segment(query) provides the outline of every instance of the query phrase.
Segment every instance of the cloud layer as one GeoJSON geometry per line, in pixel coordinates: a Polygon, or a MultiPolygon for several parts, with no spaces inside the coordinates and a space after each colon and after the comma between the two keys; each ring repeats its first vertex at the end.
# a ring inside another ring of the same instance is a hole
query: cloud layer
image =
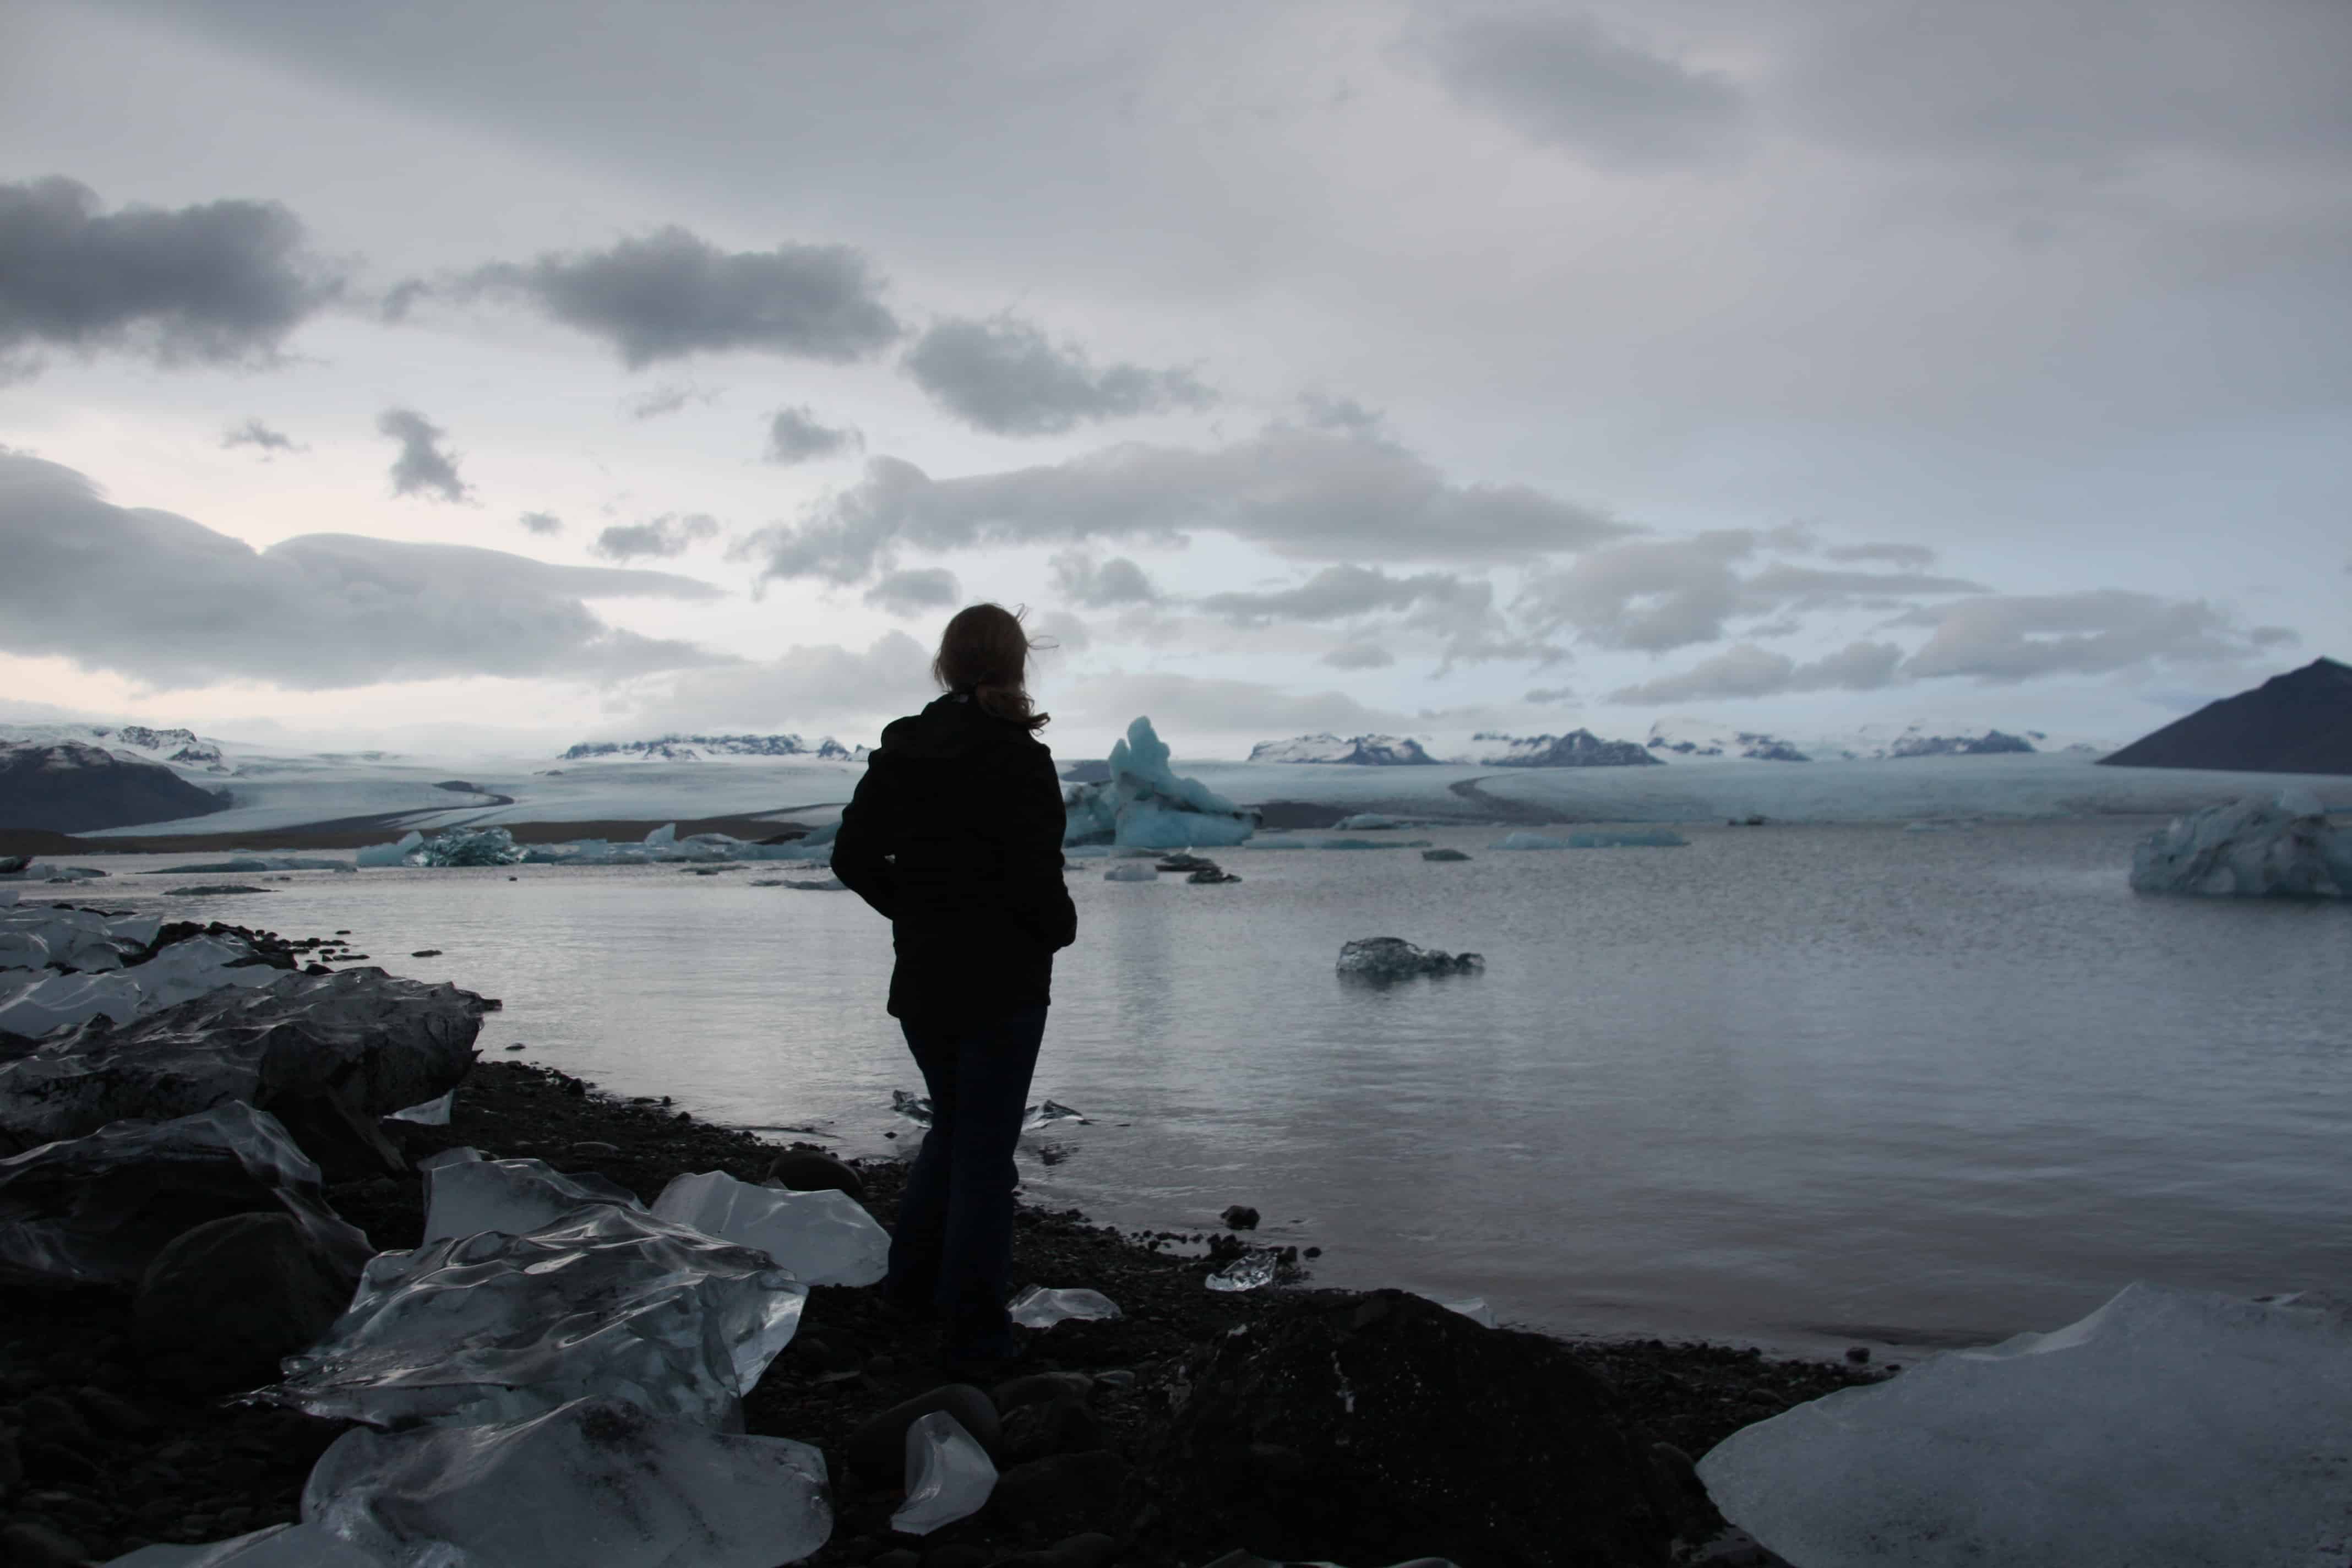
{"type": "Polygon", "coordinates": [[[716,539],[721,531],[718,520],[705,513],[666,513],[637,524],[606,526],[590,547],[593,552],[608,560],[674,559],[697,544],[716,539]]]}
{"type": "Polygon", "coordinates": [[[469,500],[472,492],[457,473],[457,457],[442,445],[447,433],[412,409],[394,408],[384,411],[377,421],[378,432],[400,444],[389,473],[393,492],[395,496],[424,495],[447,502],[462,502],[469,500]]]}
{"type": "Polygon", "coordinates": [[[946,412],[981,430],[1007,437],[1059,434],[1084,423],[1178,409],[1197,410],[1213,405],[1216,395],[1185,369],[1151,369],[1122,362],[1097,369],[1076,345],[1054,345],[1035,325],[1007,315],[991,320],[950,319],[933,325],[918,340],[903,360],[906,372],[946,412]]]}
{"type": "Polygon", "coordinates": [[[728,661],[688,643],[652,639],[608,626],[582,603],[586,598],[651,597],[693,600],[722,596],[706,584],[666,574],[558,566],[490,550],[331,534],[299,535],[261,551],[170,512],[110,505],[79,472],[37,458],[0,450],[0,551],[10,565],[0,576],[0,649],[28,656],[61,656],[87,668],[112,670],[164,691],[242,680],[310,690],[446,677],[491,675],[595,681],[728,661]]]}

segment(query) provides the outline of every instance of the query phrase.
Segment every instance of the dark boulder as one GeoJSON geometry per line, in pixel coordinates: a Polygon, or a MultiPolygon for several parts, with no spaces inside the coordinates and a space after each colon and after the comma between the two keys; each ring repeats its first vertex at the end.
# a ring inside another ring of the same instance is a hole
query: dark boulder
{"type": "Polygon", "coordinates": [[[1006,1460],[1014,1465],[1058,1455],[1101,1448],[1104,1439],[1098,1421],[1081,1400],[1067,1397],[1024,1405],[1003,1416],[1003,1445],[1006,1460]]]}
{"type": "Polygon", "coordinates": [[[865,1183],[853,1167],[817,1150],[792,1149],[777,1156],[767,1173],[767,1184],[798,1192],[837,1190],[862,1203],[865,1195],[865,1183]]]}
{"type": "Polygon", "coordinates": [[[227,809],[232,804],[226,790],[217,794],[191,783],[164,764],[125,759],[97,746],[68,741],[53,742],[0,742],[0,820],[14,828],[41,828],[67,834],[196,817],[227,809]]]}
{"type": "Polygon", "coordinates": [[[1120,1493],[1130,1477],[1128,1463],[1111,1451],[1098,1448],[1090,1451],[1060,1454],[1019,1464],[1003,1471],[989,1501],[988,1509],[1003,1521],[1045,1533],[1061,1534],[1115,1527],[1120,1520],[1120,1493]]]}
{"type": "Polygon", "coordinates": [[[1670,1542],[1685,1526],[1705,1534],[1704,1504],[1690,1499],[1609,1385],[1563,1344],[1538,1335],[1488,1329],[1423,1298],[1391,1289],[1366,1296],[1317,1291],[1276,1303],[1269,1321],[1197,1353],[1182,1371],[1191,1393],[1139,1460],[1140,1477],[1127,1500],[1139,1525],[1168,1535],[1176,1554],[1202,1562],[1241,1542],[1269,1558],[1381,1563],[1426,1554],[1472,1568],[1505,1563],[1632,1568],[1667,1563],[1670,1542]]]}
{"type": "Polygon", "coordinates": [[[182,1392],[198,1395],[225,1394],[271,1383],[279,1375],[279,1362],[314,1343],[351,1303],[359,1272],[331,1255],[289,1215],[253,1212],[214,1220],[185,1232],[160,1252],[140,1282],[133,1312],[133,1344],[150,1374],[182,1392]]]}

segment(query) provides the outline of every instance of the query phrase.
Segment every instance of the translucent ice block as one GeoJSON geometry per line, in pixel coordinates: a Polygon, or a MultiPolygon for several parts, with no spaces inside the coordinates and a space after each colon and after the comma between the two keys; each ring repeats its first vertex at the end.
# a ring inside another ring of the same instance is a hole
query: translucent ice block
{"type": "Polygon", "coordinates": [[[906,1439],[906,1500],[890,1519],[893,1531],[920,1536],[981,1510],[992,1492],[999,1474],[980,1444],[947,1411],[932,1411],[909,1425],[906,1439]]]}
{"type": "Polygon", "coordinates": [[[1123,1315],[1116,1302],[1094,1290],[1082,1288],[1051,1289],[1031,1286],[1017,1294],[1008,1307],[1012,1322],[1024,1327],[1040,1330],[1065,1320],[1093,1321],[1115,1319],[1123,1315]]]}
{"type": "Polygon", "coordinates": [[[890,1237],[856,1199],[840,1191],[792,1192],[743,1183],[721,1172],[684,1174],[673,1180],[656,1199],[651,1211],[657,1216],[725,1240],[763,1251],[805,1284],[862,1286],[877,1283],[887,1272],[890,1237]]]}

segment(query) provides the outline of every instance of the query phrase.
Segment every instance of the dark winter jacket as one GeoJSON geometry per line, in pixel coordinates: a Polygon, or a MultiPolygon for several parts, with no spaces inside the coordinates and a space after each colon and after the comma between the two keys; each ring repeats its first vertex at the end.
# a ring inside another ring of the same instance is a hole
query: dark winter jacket
{"type": "Polygon", "coordinates": [[[951,694],[887,727],[840,824],[832,859],[835,875],[893,923],[897,958],[887,1010],[905,1019],[983,1022],[1021,1008],[1050,1003],[1052,954],[1076,940],[1076,911],[1062,877],[1065,814],[1060,784],[1048,749],[1020,725],[989,715],[966,694],[951,694]]]}

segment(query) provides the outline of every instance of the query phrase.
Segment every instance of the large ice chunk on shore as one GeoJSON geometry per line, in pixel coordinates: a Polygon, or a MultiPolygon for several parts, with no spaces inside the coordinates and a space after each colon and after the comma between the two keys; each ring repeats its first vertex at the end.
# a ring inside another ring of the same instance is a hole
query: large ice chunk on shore
{"type": "Polygon", "coordinates": [[[807,1289],[767,1257],[614,1204],[595,1204],[525,1236],[487,1232],[379,1255],[369,1263],[351,1309],[310,1351],[287,1361],[287,1378],[253,1397],[324,1416],[388,1426],[414,1423],[457,1426],[527,1418],[583,1397],[618,1397],[654,1414],[719,1426],[740,1421],[740,1398],[794,1335],[807,1289]]]}
{"type": "Polygon", "coordinates": [[[303,1523],[364,1551],[372,1562],[413,1568],[760,1568],[805,1559],[825,1543],[833,1526],[823,1452],[791,1439],[724,1434],[688,1421],[656,1417],[621,1400],[590,1398],[520,1421],[387,1434],[360,1428],[345,1433],[320,1457],[303,1489],[303,1523]]]}
{"type": "Polygon", "coordinates": [[[528,1235],[590,1205],[606,1204],[645,1211],[645,1205],[634,1194],[593,1172],[568,1175],[536,1159],[475,1160],[437,1163],[425,1169],[426,1212],[423,1239],[426,1243],[493,1232],[514,1236],[528,1235]]]}
{"type": "Polygon", "coordinates": [[[986,1504],[998,1480],[998,1472],[982,1447],[948,1411],[935,1409],[909,1425],[906,1436],[905,1501],[890,1519],[892,1531],[919,1537],[979,1511],[986,1504]]]}
{"type": "Polygon", "coordinates": [[[1195,779],[1173,773],[1169,747],[1158,737],[1148,717],[1138,717],[1129,726],[1125,738],[1114,742],[1108,760],[1108,782],[1077,786],[1066,797],[1066,845],[1108,843],[1139,847],[1173,849],[1237,845],[1250,838],[1257,825],[1256,813],[1242,809],[1195,779]]]}
{"type": "Polygon", "coordinates": [[[838,1190],[794,1192],[743,1183],[721,1172],[682,1174],[668,1184],[651,1207],[655,1215],[732,1243],[763,1251],[806,1285],[864,1286],[878,1282],[887,1272],[890,1237],[856,1199],[838,1190]]]}
{"type": "Polygon", "coordinates": [[[2321,803],[2307,791],[2291,788],[2270,799],[2246,799],[2180,817],[2136,846],[2130,884],[2136,890],[2229,896],[2352,897],[2352,830],[2330,826],[2321,803]]]}
{"type": "Polygon", "coordinates": [[[388,1568],[385,1561],[310,1524],[296,1523],[277,1525],[226,1540],[197,1545],[151,1544],[109,1561],[103,1568],[388,1568]]]}
{"type": "Polygon", "coordinates": [[[12,1275],[52,1282],[124,1284],[136,1282],[164,1247],[190,1228],[234,1214],[283,1210],[328,1254],[355,1272],[373,1252],[365,1235],[336,1215],[323,1195],[320,1173],[272,1116],[234,1100],[199,1114],[162,1121],[123,1121],[82,1137],[52,1142],[0,1161],[0,1279],[12,1275]]]}
{"type": "Polygon", "coordinates": [[[81,1134],[120,1119],[175,1119],[234,1100],[265,1108],[329,1096],[362,1116],[382,1116],[448,1092],[471,1070],[483,999],[456,987],[396,977],[372,967],[314,976],[237,962],[252,955],[236,939],[199,937],[169,946],[154,959],[120,974],[89,978],[152,988],[135,1000],[173,997],[181,987],[216,981],[221,986],[121,1025],[94,1020],[0,1068],[0,1149],[81,1134]]]}
{"type": "Polygon", "coordinates": [[[1773,1551],[1811,1568],[2305,1568],[2342,1560],[2352,1524],[2352,1316],[2341,1300],[2292,1297],[2259,1301],[2144,1284],[2134,1284],[2080,1321],[2049,1333],[2025,1333],[1991,1348],[1938,1354],[1886,1383],[1832,1394],[1735,1433],[1700,1460],[1698,1473],[1723,1514],[1773,1551]]]}

